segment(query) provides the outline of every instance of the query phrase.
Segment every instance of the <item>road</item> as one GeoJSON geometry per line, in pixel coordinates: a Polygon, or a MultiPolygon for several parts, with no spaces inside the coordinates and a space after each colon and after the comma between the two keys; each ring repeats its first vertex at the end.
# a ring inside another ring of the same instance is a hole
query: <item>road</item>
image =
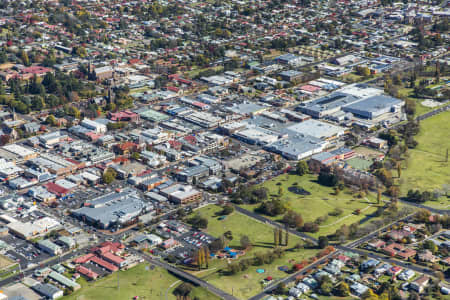
{"type": "Polygon", "coordinates": [[[266,296],[275,290],[275,289],[278,285],[282,283],[287,284],[296,280],[296,277],[300,275],[304,275],[308,273],[308,271],[312,270],[316,268],[323,263],[328,259],[332,257],[335,253],[333,252],[328,255],[323,257],[312,264],[301,270],[292,274],[287,277],[268,285],[269,286],[265,287],[263,291],[256,295],[248,299],[251,300],[256,300],[264,298],[266,296]]]}
{"type": "MultiPolygon", "coordinates": [[[[379,233],[400,222],[406,221],[412,217],[415,213],[411,214],[382,227],[370,234],[351,242],[346,245],[336,245],[335,248],[339,251],[346,251],[353,252],[382,261],[386,262],[392,265],[397,265],[401,267],[410,269],[416,272],[432,276],[434,275],[434,271],[427,268],[428,267],[423,267],[384,256],[379,254],[358,249],[356,247],[378,236],[379,233]]],[[[280,281],[275,282],[267,287],[260,293],[251,298],[253,300],[261,299],[275,289],[278,284],[282,283],[286,283],[294,281],[296,276],[304,274],[309,270],[316,267],[327,258],[329,258],[337,252],[333,252],[315,263],[300,271],[291,275],[280,281]]],[[[235,205],[236,211],[255,219],[263,223],[271,225],[271,226],[284,229],[283,225],[277,222],[270,220],[263,216],[247,210],[235,205]]],[[[311,237],[306,234],[290,229],[290,233],[312,242],[317,243],[317,239],[311,237]]],[[[444,280],[450,283],[450,277],[448,277],[444,280]]]]}
{"type": "Polygon", "coordinates": [[[56,264],[59,261],[63,261],[70,260],[85,253],[87,253],[85,252],[93,246],[88,246],[84,248],[83,248],[67,253],[62,256],[58,257],[55,257],[55,259],[52,259],[44,263],[42,263],[32,268],[30,268],[19,273],[15,275],[9,277],[0,281],[0,287],[2,287],[12,283],[21,279],[21,278],[29,276],[33,274],[35,270],[44,268],[45,267],[49,267],[56,264]]]}
{"type": "Polygon", "coordinates": [[[181,278],[194,284],[202,287],[206,289],[210,292],[226,300],[238,300],[235,297],[221,290],[201,279],[193,275],[171,265],[153,257],[147,254],[139,252],[135,250],[130,250],[130,252],[135,252],[135,254],[140,256],[150,263],[154,265],[165,269],[181,278]]]}
{"type": "MultiPolygon", "coordinates": [[[[389,263],[390,264],[399,266],[403,268],[410,269],[418,273],[420,273],[425,274],[430,276],[434,276],[434,271],[427,268],[428,267],[423,267],[399,260],[391,258],[389,258],[379,254],[358,249],[348,247],[344,246],[339,246],[338,248],[345,251],[349,251],[357,253],[360,255],[365,255],[368,257],[389,263]]],[[[450,278],[448,277],[444,279],[448,283],[450,283],[450,278]]]]}
{"type": "Polygon", "coordinates": [[[401,202],[407,205],[413,206],[417,208],[420,208],[428,210],[433,213],[438,214],[444,215],[448,215],[450,214],[450,210],[433,208],[428,206],[417,203],[407,201],[403,200],[398,200],[401,202]]]}

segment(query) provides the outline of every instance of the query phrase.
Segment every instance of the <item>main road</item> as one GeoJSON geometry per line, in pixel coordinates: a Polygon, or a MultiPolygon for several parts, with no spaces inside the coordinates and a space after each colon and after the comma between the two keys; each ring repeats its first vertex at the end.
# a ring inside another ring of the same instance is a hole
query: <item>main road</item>
{"type": "Polygon", "coordinates": [[[218,296],[223,299],[228,300],[238,300],[235,297],[221,290],[201,279],[191,274],[171,265],[149,255],[145,253],[139,252],[135,250],[131,250],[131,252],[135,252],[136,255],[139,255],[145,259],[145,260],[154,265],[165,269],[181,278],[186,281],[190,282],[194,284],[202,287],[206,289],[210,292],[218,296]]]}

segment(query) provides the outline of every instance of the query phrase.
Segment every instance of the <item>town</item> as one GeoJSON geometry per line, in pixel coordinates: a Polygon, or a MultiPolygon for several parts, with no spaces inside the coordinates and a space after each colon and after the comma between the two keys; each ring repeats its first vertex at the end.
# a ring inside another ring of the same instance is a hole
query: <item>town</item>
{"type": "Polygon", "coordinates": [[[79,299],[89,300],[158,299],[266,299],[344,299],[450,299],[450,68],[449,1],[329,0],[226,0],[220,1],[154,0],[130,1],[102,0],[0,0],[0,300],[79,299]]]}

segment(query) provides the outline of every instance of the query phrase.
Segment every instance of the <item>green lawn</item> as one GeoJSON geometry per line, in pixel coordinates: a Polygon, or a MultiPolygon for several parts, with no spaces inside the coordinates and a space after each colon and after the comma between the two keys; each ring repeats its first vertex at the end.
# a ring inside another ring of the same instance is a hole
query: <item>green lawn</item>
{"type": "MultiPolygon", "coordinates": [[[[398,89],[398,96],[400,97],[407,98],[416,102],[416,111],[415,116],[419,116],[424,114],[437,108],[439,107],[429,107],[421,104],[425,100],[423,99],[414,97],[414,89],[412,88],[406,87],[402,87],[398,89]]],[[[446,78],[442,78],[440,84],[436,84],[428,86],[430,88],[434,86],[442,85],[447,80],[446,78]]],[[[425,78],[418,78],[416,81],[416,85],[419,85],[420,81],[425,78]]]]}
{"type": "MultiPolygon", "coordinates": [[[[296,236],[290,235],[289,240],[289,244],[283,257],[274,261],[271,265],[256,266],[252,266],[245,271],[231,276],[219,271],[225,268],[228,262],[224,260],[213,259],[210,264],[210,268],[215,271],[203,273],[199,276],[221,289],[241,299],[247,299],[261,290],[262,286],[260,282],[268,276],[272,276],[275,280],[288,276],[285,272],[278,270],[278,266],[286,266],[291,267],[293,262],[298,262],[304,259],[314,256],[318,251],[314,249],[304,249],[297,251],[290,249],[295,245],[302,242],[300,238],[296,236]],[[259,268],[265,269],[265,273],[259,274],[255,272],[259,268]]],[[[223,209],[213,204],[199,209],[195,211],[208,218],[208,228],[204,231],[215,237],[220,237],[225,231],[231,231],[233,235],[233,239],[228,245],[233,248],[240,248],[240,239],[243,235],[247,235],[251,241],[253,245],[252,249],[247,252],[244,258],[251,258],[253,253],[260,252],[266,252],[274,247],[273,240],[273,229],[272,227],[237,212],[234,212],[221,221],[215,214],[223,209]]]]}
{"type": "MultiPolygon", "coordinates": [[[[444,161],[447,149],[450,149],[450,112],[448,111],[432,117],[421,122],[421,128],[419,133],[415,138],[418,142],[417,148],[408,151],[409,157],[404,165],[406,168],[402,173],[400,181],[401,191],[402,195],[405,195],[409,189],[427,190],[432,191],[435,189],[441,189],[443,184],[450,184],[450,164],[444,161]]],[[[431,206],[438,207],[447,207],[450,203],[448,198],[442,197],[437,201],[426,204],[431,206]]]]}
{"type": "MultiPolygon", "coordinates": [[[[320,185],[316,182],[317,176],[309,174],[301,177],[297,175],[282,175],[265,182],[261,185],[267,188],[270,194],[277,194],[280,186],[283,188],[283,194],[282,199],[286,201],[291,209],[301,214],[305,222],[315,221],[319,217],[328,215],[328,219],[321,224],[319,232],[311,235],[317,237],[321,235],[327,235],[335,232],[335,230],[344,224],[348,225],[359,221],[369,216],[376,211],[376,195],[370,194],[363,198],[359,198],[346,189],[338,194],[340,195],[335,195],[332,188],[320,185]],[[303,196],[291,192],[287,189],[293,186],[297,181],[297,187],[302,188],[311,193],[311,195],[303,196]],[[338,216],[329,216],[328,214],[337,208],[343,209],[343,213],[338,216]],[[356,209],[360,209],[361,213],[358,215],[353,214],[356,209]],[[281,185],[276,184],[281,183],[281,185]]],[[[252,205],[243,205],[243,207],[249,210],[253,210],[258,206],[252,205]]],[[[272,218],[276,220],[281,218],[281,216],[272,218]]]]}
{"type": "MultiPolygon", "coordinates": [[[[181,284],[178,278],[167,272],[166,270],[158,268],[151,269],[147,263],[143,263],[126,271],[118,271],[119,275],[120,289],[117,288],[117,272],[99,280],[88,282],[81,277],[78,281],[82,287],[81,289],[68,296],[64,297],[65,300],[124,300],[131,299],[135,296],[139,296],[139,299],[166,299],[166,294],[168,299],[176,299],[172,292],[177,285],[181,284]]],[[[196,296],[200,299],[221,299],[216,296],[199,287],[195,287],[191,294],[192,299],[196,296]]]]}

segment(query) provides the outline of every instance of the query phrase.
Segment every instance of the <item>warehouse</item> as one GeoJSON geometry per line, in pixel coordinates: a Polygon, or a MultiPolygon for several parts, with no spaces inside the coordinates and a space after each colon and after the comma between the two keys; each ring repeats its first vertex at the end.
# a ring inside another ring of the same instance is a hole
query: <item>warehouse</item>
{"type": "Polygon", "coordinates": [[[374,96],[353,104],[343,107],[344,112],[349,112],[359,117],[367,119],[373,119],[378,117],[386,113],[390,113],[400,112],[402,107],[404,106],[404,102],[402,100],[387,96],[381,95],[377,95],[379,96],[374,96]]]}

